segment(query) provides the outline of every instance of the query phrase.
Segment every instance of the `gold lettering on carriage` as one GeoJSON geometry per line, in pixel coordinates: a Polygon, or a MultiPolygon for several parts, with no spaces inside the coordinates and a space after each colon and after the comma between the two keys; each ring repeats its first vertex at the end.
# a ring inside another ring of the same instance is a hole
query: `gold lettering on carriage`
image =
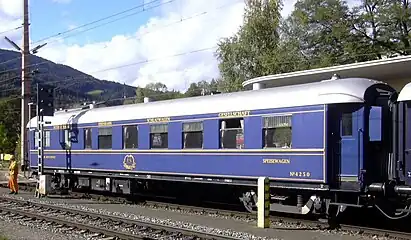
{"type": "Polygon", "coordinates": [[[263,159],[263,163],[266,164],[290,164],[290,159],[263,159]]]}
{"type": "Polygon", "coordinates": [[[64,124],[62,125],[55,125],[53,128],[56,130],[63,130],[71,128],[70,127],[70,125],[68,124],[64,124]]]}
{"type": "Polygon", "coordinates": [[[112,122],[100,122],[99,121],[98,126],[111,126],[112,124],[112,122]]]}
{"type": "Polygon", "coordinates": [[[147,122],[152,123],[164,122],[168,122],[170,121],[170,117],[159,117],[157,118],[151,118],[147,119],[147,122]]]}
{"type": "Polygon", "coordinates": [[[250,111],[237,111],[233,112],[229,112],[219,113],[219,117],[223,118],[228,117],[241,117],[248,116],[250,115],[250,111]]]}
{"type": "Polygon", "coordinates": [[[134,156],[130,154],[129,154],[125,156],[123,160],[123,167],[128,170],[134,170],[136,167],[136,162],[134,156]]]}

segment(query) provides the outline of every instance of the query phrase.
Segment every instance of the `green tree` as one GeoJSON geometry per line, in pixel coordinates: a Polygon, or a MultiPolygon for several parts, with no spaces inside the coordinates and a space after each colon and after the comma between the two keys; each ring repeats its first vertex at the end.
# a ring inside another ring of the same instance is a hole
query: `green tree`
{"type": "Polygon", "coordinates": [[[197,83],[191,83],[189,87],[185,93],[183,94],[187,97],[189,97],[200,96],[201,94],[201,89],[198,85],[197,83]]]}
{"type": "Polygon", "coordinates": [[[166,85],[160,82],[155,82],[157,83],[150,83],[145,86],[146,89],[152,90],[158,92],[167,92],[168,89],[166,85]]]}
{"type": "Polygon", "coordinates": [[[210,82],[203,80],[196,83],[191,83],[189,87],[185,93],[184,94],[185,97],[189,97],[205,95],[210,95],[217,92],[223,92],[223,88],[221,84],[221,80],[217,80],[213,78],[210,82]]]}
{"type": "Polygon", "coordinates": [[[16,146],[19,138],[20,128],[20,115],[19,104],[20,102],[18,98],[11,98],[0,101],[0,149],[1,153],[8,153],[13,154],[16,149],[16,146]]]}
{"type": "Polygon", "coordinates": [[[353,15],[355,20],[353,26],[355,34],[361,37],[363,42],[367,42],[371,49],[368,50],[371,56],[375,59],[380,59],[383,57],[389,57],[401,55],[407,55],[411,54],[411,1],[407,0],[362,0],[361,5],[353,9],[353,15]]]}
{"type": "Polygon", "coordinates": [[[221,87],[226,91],[236,91],[242,89],[241,83],[247,79],[270,74],[277,73],[279,68],[278,60],[275,55],[279,50],[279,27],[281,16],[281,8],[282,2],[279,0],[246,0],[245,12],[243,25],[235,35],[224,39],[218,43],[217,57],[219,61],[219,67],[222,78],[221,87]]]}
{"type": "Polygon", "coordinates": [[[299,45],[300,51],[306,59],[306,64],[299,66],[306,68],[313,68],[352,63],[358,61],[369,60],[363,58],[363,49],[364,45],[360,40],[359,36],[352,34],[353,22],[352,14],[345,0],[298,0],[292,13],[287,20],[288,28],[288,32],[287,37],[299,45]]]}
{"type": "Polygon", "coordinates": [[[4,124],[0,124],[0,153],[12,153],[14,150],[14,144],[9,139],[9,134],[7,130],[6,131],[6,127],[4,124]]]}
{"type": "Polygon", "coordinates": [[[123,104],[125,105],[127,104],[142,103],[144,99],[145,95],[144,89],[139,87],[137,87],[135,91],[135,95],[134,98],[129,98],[124,100],[123,104]]]}

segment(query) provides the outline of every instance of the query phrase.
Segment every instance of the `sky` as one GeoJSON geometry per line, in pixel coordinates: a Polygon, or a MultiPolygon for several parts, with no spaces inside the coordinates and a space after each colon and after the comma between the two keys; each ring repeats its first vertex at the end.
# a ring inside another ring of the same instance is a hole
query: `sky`
{"type": "MultiPolygon", "coordinates": [[[[243,23],[244,0],[124,0],[118,1],[102,0],[29,0],[30,15],[30,35],[31,49],[40,44],[48,42],[36,55],[58,63],[67,65],[98,78],[142,87],[149,83],[160,82],[166,84],[168,88],[183,91],[187,89],[191,83],[204,80],[208,81],[219,76],[218,64],[215,54],[217,43],[222,38],[232,36],[243,23]],[[91,24],[92,22],[120,12],[125,12],[110,18],[91,24]]],[[[4,39],[5,35],[20,45],[22,33],[21,29],[2,33],[22,25],[22,6],[23,0],[0,0],[0,48],[12,49],[4,39]]],[[[295,0],[285,0],[282,12],[282,16],[286,16],[292,11],[295,0]]]]}

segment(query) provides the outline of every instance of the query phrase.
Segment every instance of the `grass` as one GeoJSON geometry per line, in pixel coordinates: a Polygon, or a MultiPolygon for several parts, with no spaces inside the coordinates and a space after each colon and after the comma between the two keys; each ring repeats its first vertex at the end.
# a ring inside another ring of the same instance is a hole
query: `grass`
{"type": "Polygon", "coordinates": [[[0,240],[9,240],[7,237],[0,235],[0,240]]]}
{"type": "Polygon", "coordinates": [[[102,90],[95,90],[87,92],[88,95],[99,95],[104,91],[102,90]]]}

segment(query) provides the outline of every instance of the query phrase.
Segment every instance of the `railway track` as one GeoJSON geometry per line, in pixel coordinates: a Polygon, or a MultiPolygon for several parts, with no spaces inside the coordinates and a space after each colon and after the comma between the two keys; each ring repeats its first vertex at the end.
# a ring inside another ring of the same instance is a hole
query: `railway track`
{"type": "MultiPolygon", "coordinates": [[[[166,202],[147,200],[147,201],[131,204],[130,207],[143,207],[173,211],[179,211],[186,214],[205,215],[222,218],[226,218],[243,221],[250,222],[256,221],[257,219],[256,215],[245,211],[226,210],[217,207],[213,208],[200,206],[195,206],[172,203],[168,201],[166,202]]],[[[293,217],[275,216],[270,216],[270,220],[272,227],[292,230],[296,228],[298,229],[313,230],[331,230],[328,224],[317,220],[293,217]]],[[[381,229],[364,226],[345,224],[339,224],[334,231],[343,231],[363,235],[383,237],[389,237],[397,239],[411,239],[411,233],[409,232],[395,231],[387,229],[381,229]]],[[[97,201],[123,203],[130,203],[130,202],[121,197],[113,197],[94,194],[72,193],[71,197],[78,198],[84,198],[99,199],[97,201]]],[[[220,238],[223,239],[237,239],[235,238],[220,238]]],[[[205,239],[210,239],[208,235],[205,239]]],[[[0,204],[2,199],[0,197],[0,204]]]]}
{"type": "Polygon", "coordinates": [[[238,240],[239,238],[208,233],[194,230],[162,225],[158,223],[152,223],[143,221],[124,218],[116,216],[101,214],[42,203],[33,202],[25,200],[9,198],[10,197],[0,196],[0,210],[3,214],[7,214],[27,221],[40,220],[53,224],[60,228],[75,229],[79,229],[95,233],[94,236],[104,238],[111,237],[114,239],[191,239],[238,240]]]}
{"type": "MultiPolygon", "coordinates": [[[[207,215],[231,218],[232,219],[237,219],[245,221],[257,221],[257,215],[246,212],[199,207],[193,206],[189,206],[178,204],[174,204],[152,201],[148,201],[141,205],[152,208],[159,208],[167,210],[178,211],[191,212],[192,214],[207,215]]],[[[355,233],[363,235],[383,237],[388,237],[398,239],[411,239],[411,232],[407,232],[395,231],[387,229],[381,229],[369,227],[346,224],[339,224],[335,230],[355,233]]],[[[270,216],[270,223],[275,228],[279,228],[275,226],[287,225],[285,223],[290,223],[300,229],[313,230],[331,230],[329,224],[327,223],[316,220],[296,218],[280,216],[270,216]]],[[[291,228],[286,226],[280,228],[289,229],[291,228]]]]}

